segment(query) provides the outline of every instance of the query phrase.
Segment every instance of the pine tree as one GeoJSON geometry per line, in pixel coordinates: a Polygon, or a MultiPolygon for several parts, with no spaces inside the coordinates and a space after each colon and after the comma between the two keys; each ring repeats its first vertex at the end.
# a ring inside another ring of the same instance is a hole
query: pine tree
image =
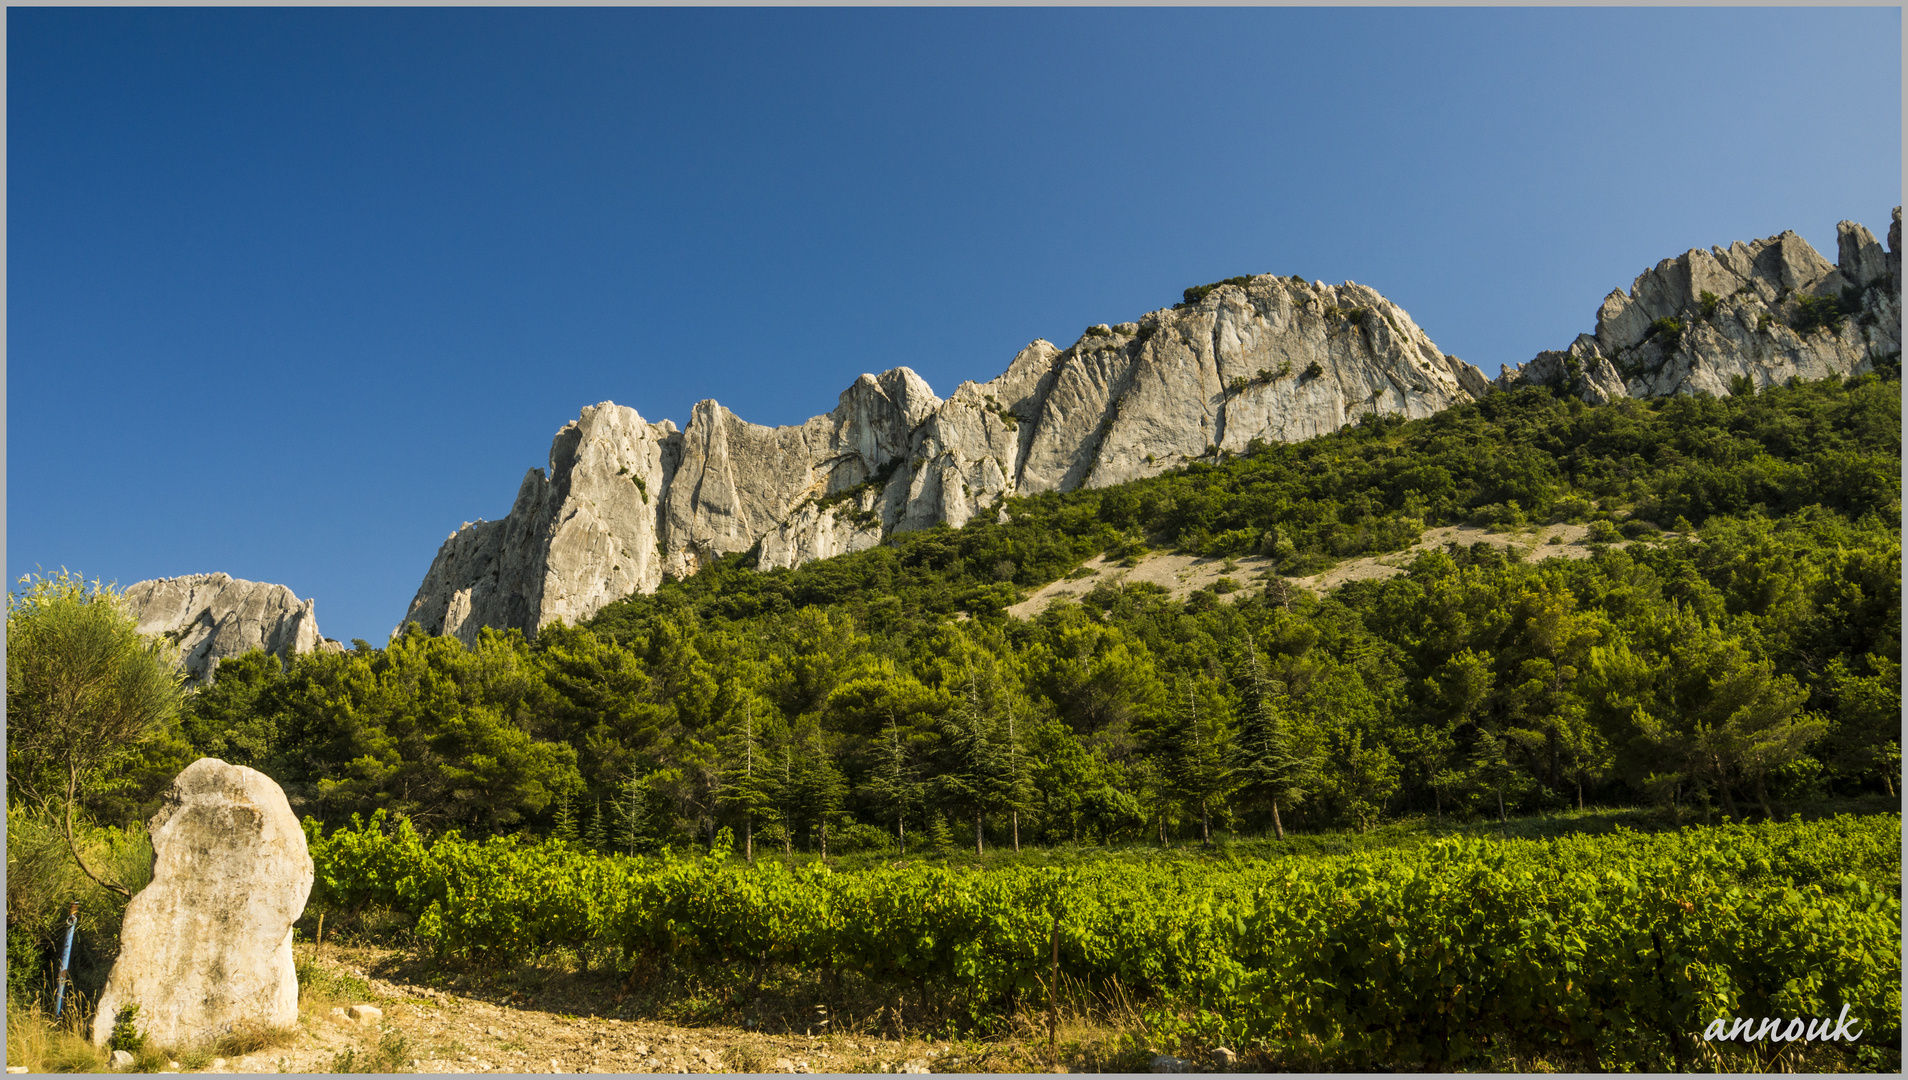
{"type": "Polygon", "coordinates": [[[1001,800],[1003,771],[999,742],[994,736],[990,719],[984,707],[973,675],[970,670],[968,691],[961,705],[948,718],[950,759],[948,767],[937,780],[937,786],[943,799],[973,814],[976,855],[984,854],[984,816],[1001,800]]]}
{"type": "Polygon", "coordinates": [[[634,855],[647,846],[651,833],[647,789],[633,767],[620,785],[612,813],[615,824],[616,846],[628,854],[634,855]]]}
{"type": "Polygon", "coordinates": [[[1223,795],[1228,784],[1230,771],[1226,763],[1225,734],[1217,716],[1210,707],[1201,715],[1195,686],[1190,681],[1186,684],[1185,707],[1168,734],[1168,779],[1175,793],[1186,803],[1196,805],[1200,815],[1203,845],[1211,845],[1211,804],[1223,795]]]}
{"type": "Polygon", "coordinates": [[[1155,727],[1140,731],[1143,753],[1135,757],[1126,767],[1126,776],[1141,810],[1139,816],[1147,831],[1155,834],[1157,844],[1162,848],[1167,846],[1166,829],[1172,808],[1166,771],[1167,752],[1162,743],[1162,732],[1155,727]]]}
{"type": "Polygon", "coordinates": [[[824,746],[818,729],[810,729],[802,739],[796,781],[803,819],[814,825],[818,839],[819,855],[827,858],[827,831],[830,818],[839,812],[846,793],[846,782],[824,746]]]}
{"type": "Polygon", "coordinates": [[[603,851],[607,845],[607,828],[602,804],[599,800],[594,803],[592,812],[584,834],[584,842],[592,851],[603,851]]]}
{"type": "Polygon", "coordinates": [[[719,804],[739,810],[743,818],[745,859],[753,863],[753,827],[756,816],[777,803],[774,771],[764,752],[763,742],[754,711],[754,699],[744,696],[742,721],[731,733],[725,747],[721,789],[716,797],[719,804]]]}
{"type": "Polygon", "coordinates": [[[793,744],[783,743],[780,765],[778,808],[780,812],[785,855],[792,853],[793,837],[797,829],[797,821],[800,815],[800,808],[796,803],[799,791],[793,760],[794,750],[793,744]]]}
{"type": "Polygon", "coordinates": [[[1032,805],[1036,796],[1031,777],[1031,767],[1021,743],[1021,734],[1016,722],[1015,711],[1010,703],[1007,710],[1004,747],[1000,754],[1004,767],[1002,778],[1002,803],[1010,811],[1013,848],[1017,853],[1020,849],[1019,829],[1019,812],[1032,805]]]}
{"type": "Polygon", "coordinates": [[[937,851],[952,846],[952,831],[949,826],[947,815],[940,813],[932,813],[929,818],[927,834],[929,848],[937,851]]]}
{"type": "Polygon", "coordinates": [[[568,791],[564,790],[558,793],[552,832],[552,836],[559,841],[574,843],[578,838],[578,829],[576,816],[568,791]]]}
{"type": "Polygon", "coordinates": [[[905,824],[908,813],[919,805],[923,787],[914,777],[901,736],[897,720],[890,708],[890,726],[885,738],[880,741],[875,768],[867,789],[873,800],[884,816],[890,816],[895,820],[898,851],[905,855],[905,824]]]}
{"type": "Polygon", "coordinates": [[[1363,733],[1355,729],[1342,739],[1332,763],[1333,771],[1331,782],[1343,813],[1355,822],[1361,833],[1378,819],[1384,805],[1397,790],[1400,772],[1397,760],[1381,742],[1365,745],[1363,733]]]}
{"type": "Polygon", "coordinates": [[[1276,836],[1284,839],[1280,805],[1295,807],[1309,794],[1317,775],[1317,759],[1297,749],[1281,704],[1248,635],[1248,655],[1241,681],[1242,700],[1238,737],[1233,748],[1231,766],[1242,799],[1269,806],[1276,836]]]}
{"type": "Polygon", "coordinates": [[[1488,728],[1479,727],[1477,740],[1470,755],[1470,775],[1478,790],[1494,794],[1500,823],[1507,823],[1505,797],[1507,790],[1514,794],[1520,793],[1528,782],[1521,771],[1510,759],[1507,741],[1488,728]]]}

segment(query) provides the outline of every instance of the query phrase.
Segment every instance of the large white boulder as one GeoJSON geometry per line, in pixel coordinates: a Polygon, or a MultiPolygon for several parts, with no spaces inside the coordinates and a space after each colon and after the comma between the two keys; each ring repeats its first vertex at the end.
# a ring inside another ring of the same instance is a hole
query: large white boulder
{"type": "Polygon", "coordinates": [[[129,1002],[138,1004],[138,1027],[157,1045],[183,1048],[251,1023],[282,1027],[296,1025],[298,992],[292,952],[292,924],[302,915],[315,874],[302,830],[279,786],[257,770],[203,757],[178,775],[149,825],[155,856],[152,881],[127,904],[119,955],[97,1005],[92,1041],[101,1045],[108,1040],[118,1011],[129,1002]]]}

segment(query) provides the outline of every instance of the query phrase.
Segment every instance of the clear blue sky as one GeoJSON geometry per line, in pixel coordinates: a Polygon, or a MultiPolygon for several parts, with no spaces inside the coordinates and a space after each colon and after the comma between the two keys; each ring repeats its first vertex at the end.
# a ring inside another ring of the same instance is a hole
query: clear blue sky
{"type": "Polygon", "coordinates": [[[711,396],[757,423],[792,423],[827,410],[855,375],[907,364],[945,395],[963,379],[992,377],[1033,337],[1070,344],[1088,324],[1125,320],[1175,301],[1183,287],[1248,272],[1371,284],[1407,309],[1440,346],[1494,373],[1592,328],[1599,299],[1665,256],[1794,228],[1833,258],[1836,221],[1854,218],[1882,234],[1901,191],[1900,9],[1304,10],[135,10],[8,9],[8,573],[64,566],[120,582],[218,569],[313,596],[327,636],[385,641],[443,539],[463,521],[504,515],[522,477],[581,406],[608,399],[683,424],[694,401],[711,396]]]}

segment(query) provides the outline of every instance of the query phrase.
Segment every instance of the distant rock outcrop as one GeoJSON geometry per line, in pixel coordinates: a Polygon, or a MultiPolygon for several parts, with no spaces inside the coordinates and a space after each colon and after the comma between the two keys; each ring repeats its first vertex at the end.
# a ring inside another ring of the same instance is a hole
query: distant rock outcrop
{"type": "Polygon", "coordinates": [[[773,428],[748,423],[710,399],[696,405],[684,431],[607,402],[587,408],[555,436],[546,470],[530,470],[506,519],[466,524],[445,541],[404,617],[429,631],[473,641],[481,626],[534,631],[557,618],[574,623],[633,591],[653,591],[665,574],[686,577],[724,555],[759,548],[759,566],[773,568],[872,547],[892,532],[965,523],[1010,496],[1109,485],[1160,473],[1216,451],[1241,452],[1254,440],[1294,441],[1328,433],[1370,412],[1422,417],[1488,392],[1489,382],[1476,368],[1440,351],[1405,312],[1368,287],[1259,275],[1192,291],[1190,301],[1116,326],[1096,325],[1066,350],[1037,339],[991,382],[963,384],[945,401],[905,366],[862,377],[841,394],[836,410],[796,426],[773,428]]]}
{"type": "Polygon", "coordinates": [[[1526,365],[1507,367],[1497,385],[1539,384],[1563,390],[1595,404],[1623,397],[1655,397],[1699,391],[1722,397],[1745,376],[1758,388],[1788,381],[1860,374],[1880,364],[1898,364],[1901,350],[1900,207],[1896,207],[1886,252],[1865,227],[1847,220],[1838,224],[1838,263],[1830,264],[1794,231],[1746,244],[1690,251],[1642,273],[1627,294],[1613,290],[1599,309],[1595,334],[1582,334],[1565,350],[1542,352],[1526,365]]]}
{"type": "Polygon", "coordinates": [[[124,590],[123,598],[141,633],[165,638],[178,646],[182,665],[192,679],[207,679],[221,659],[261,649],[287,661],[295,654],[313,651],[341,651],[340,643],[320,636],[314,614],[315,600],[299,600],[288,586],[235,579],[221,572],[138,582],[124,590]]]}
{"type": "Polygon", "coordinates": [[[186,1047],[246,1026],[296,1027],[298,988],[292,951],[292,924],[301,916],[315,876],[302,828],[278,785],[258,771],[206,757],[186,767],[164,794],[162,806],[148,825],[155,856],[151,882],[128,902],[122,924],[120,952],[97,1003],[93,1042],[106,1042],[122,1005],[137,1004],[137,1028],[158,1046],[186,1047]]]}

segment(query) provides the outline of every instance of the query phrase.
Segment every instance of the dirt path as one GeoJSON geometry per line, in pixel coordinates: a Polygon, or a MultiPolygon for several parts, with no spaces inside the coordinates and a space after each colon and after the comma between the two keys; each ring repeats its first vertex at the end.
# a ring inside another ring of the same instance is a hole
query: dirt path
{"type": "MultiPolygon", "coordinates": [[[[725,1027],[692,1028],[599,1015],[579,1015],[526,1005],[512,1006],[379,977],[369,972],[395,967],[393,954],[363,949],[327,950],[317,964],[327,978],[310,982],[301,1002],[301,1028],[293,1045],[270,1048],[194,1071],[250,1073],[359,1071],[453,1073],[776,1073],[923,1073],[953,1049],[947,1044],[917,1040],[899,1041],[855,1034],[772,1034],[725,1027]],[[383,1015],[354,1022],[343,1014],[354,1005],[374,1005],[383,1015]],[[339,994],[340,987],[369,992],[339,994]]],[[[309,947],[300,947],[300,959],[311,962],[309,947]]]]}
{"type": "MultiPolygon", "coordinates": [[[[1152,554],[1142,557],[1137,566],[1125,568],[1101,555],[1082,563],[1083,575],[1050,583],[1007,609],[1009,615],[1024,619],[1040,614],[1054,598],[1077,598],[1104,584],[1148,582],[1167,589],[1172,599],[1182,601],[1192,593],[1228,577],[1241,588],[1218,596],[1223,603],[1261,594],[1261,589],[1246,587],[1267,573],[1273,561],[1263,556],[1245,556],[1230,560],[1181,554],[1152,554]]],[[[1418,542],[1408,549],[1386,555],[1347,560],[1316,576],[1283,579],[1292,585],[1321,594],[1349,581],[1397,576],[1419,554],[1454,542],[1467,547],[1481,541],[1498,547],[1519,549],[1525,559],[1533,561],[1554,557],[1581,559],[1592,553],[1583,540],[1589,529],[1582,525],[1558,524],[1518,532],[1493,532],[1477,526],[1445,526],[1425,530],[1418,542]]]]}

